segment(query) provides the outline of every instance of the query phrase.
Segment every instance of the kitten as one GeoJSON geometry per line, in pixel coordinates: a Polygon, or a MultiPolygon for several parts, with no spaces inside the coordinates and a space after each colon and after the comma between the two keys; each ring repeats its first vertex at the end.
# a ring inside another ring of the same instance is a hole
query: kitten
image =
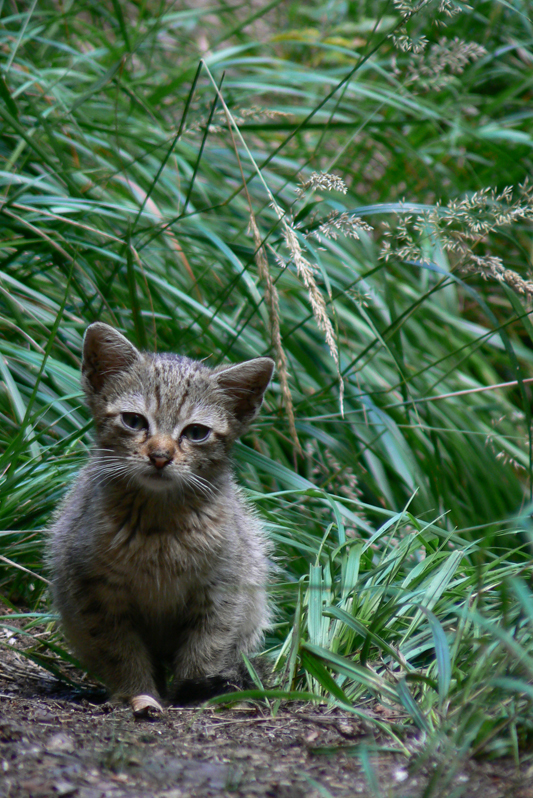
{"type": "Polygon", "coordinates": [[[84,665],[105,683],[114,698],[128,701],[136,714],[158,714],[165,691],[166,670],[173,674],[171,697],[195,698],[198,688],[220,693],[239,680],[243,653],[257,648],[269,619],[265,589],[268,568],[265,543],[259,522],[246,506],[235,483],[229,457],[230,446],[244,432],[257,413],[273,372],[273,360],[264,357],[212,370],[201,363],[177,355],[140,353],[121,333],[98,321],[87,328],[83,344],[82,385],[96,424],[96,448],[58,512],[50,532],[49,551],[53,598],[69,641],[84,665]]]}

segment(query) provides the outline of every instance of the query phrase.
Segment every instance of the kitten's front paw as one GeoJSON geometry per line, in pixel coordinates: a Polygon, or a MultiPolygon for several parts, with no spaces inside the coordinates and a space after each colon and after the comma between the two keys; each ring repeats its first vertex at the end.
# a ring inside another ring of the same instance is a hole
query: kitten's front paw
{"type": "Polygon", "coordinates": [[[158,719],[163,712],[163,708],[156,699],[149,695],[145,694],[140,694],[142,695],[133,696],[129,702],[132,708],[134,716],[137,718],[148,719],[158,719]]]}

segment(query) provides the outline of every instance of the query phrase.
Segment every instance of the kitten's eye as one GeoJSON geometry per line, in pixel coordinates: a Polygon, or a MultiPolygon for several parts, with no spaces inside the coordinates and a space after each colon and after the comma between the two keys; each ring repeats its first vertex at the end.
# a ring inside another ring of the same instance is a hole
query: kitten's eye
{"type": "Polygon", "coordinates": [[[185,437],[191,441],[196,442],[201,442],[206,440],[209,436],[211,432],[211,429],[203,425],[197,424],[191,424],[184,429],[182,433],[182,437],[185,437]]]}
{"type": "Polygon", "coordinates": [[[148,429],[148,422],[146,418],[140,414],[124,412],[121,416],[123,424],[129,429],[136,431],[139,431],[143,429],[148,429]]]}

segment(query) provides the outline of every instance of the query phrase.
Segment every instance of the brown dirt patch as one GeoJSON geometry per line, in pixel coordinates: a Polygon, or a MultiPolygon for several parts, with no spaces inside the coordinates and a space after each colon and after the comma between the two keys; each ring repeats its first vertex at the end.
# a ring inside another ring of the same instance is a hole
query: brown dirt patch
{"type": "MultiPolygon", "coordinates": [[[[518,770],[510,760],[418,763],[397,754],[375,749],[390,746],[390,741],[376,738],[366,724],[342,711],[302,704],[284,705],[274,718],[267,707],[246,705],[230,708],[169,708],[160,721],[135,721],[129,708],[99,702],[97,697],[80,698],[80,692],[66,690],[48,673],[13,650],[0,649],[0,797],[5,798],[47,798],[51,796],[72,796],[76,798],[208,798],[212,796],[272,798],[312,798],[355,795],[364,798],[460,798],[533,798],[533,770],[527,763],[518,770]]],[[[416,749],[415,737],[408,744],[416,749]]]]}

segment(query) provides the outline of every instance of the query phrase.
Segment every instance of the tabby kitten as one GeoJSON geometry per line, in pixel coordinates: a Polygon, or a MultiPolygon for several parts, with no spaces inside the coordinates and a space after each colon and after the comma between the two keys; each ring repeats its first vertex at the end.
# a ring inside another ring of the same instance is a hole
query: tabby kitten
{"type": "Polygon", "coordinates": [[[214,370],[180,355],[140,353],[124,336],[104,323],[93,323],[86,330],[83,348],[82,385],[95,422],[97,446],[57,514],[50,532],[49,551],[53,598],[61,616],[64,631],[82,662],[108,686],[113,697],[128,701],[137,715],[160,713],[167,672],[173,675],[170,697],[195,698],[197,688],[220,692],[239,680],[243,652],[251,652],[259,643],[269,619],[265,590],[268,569],[264,537],[257,519],[246,506],[233,477],[229,454],[232,443],[244,432],[257,413],[273,372],[273,361],[265,357],[214,370]]]}

